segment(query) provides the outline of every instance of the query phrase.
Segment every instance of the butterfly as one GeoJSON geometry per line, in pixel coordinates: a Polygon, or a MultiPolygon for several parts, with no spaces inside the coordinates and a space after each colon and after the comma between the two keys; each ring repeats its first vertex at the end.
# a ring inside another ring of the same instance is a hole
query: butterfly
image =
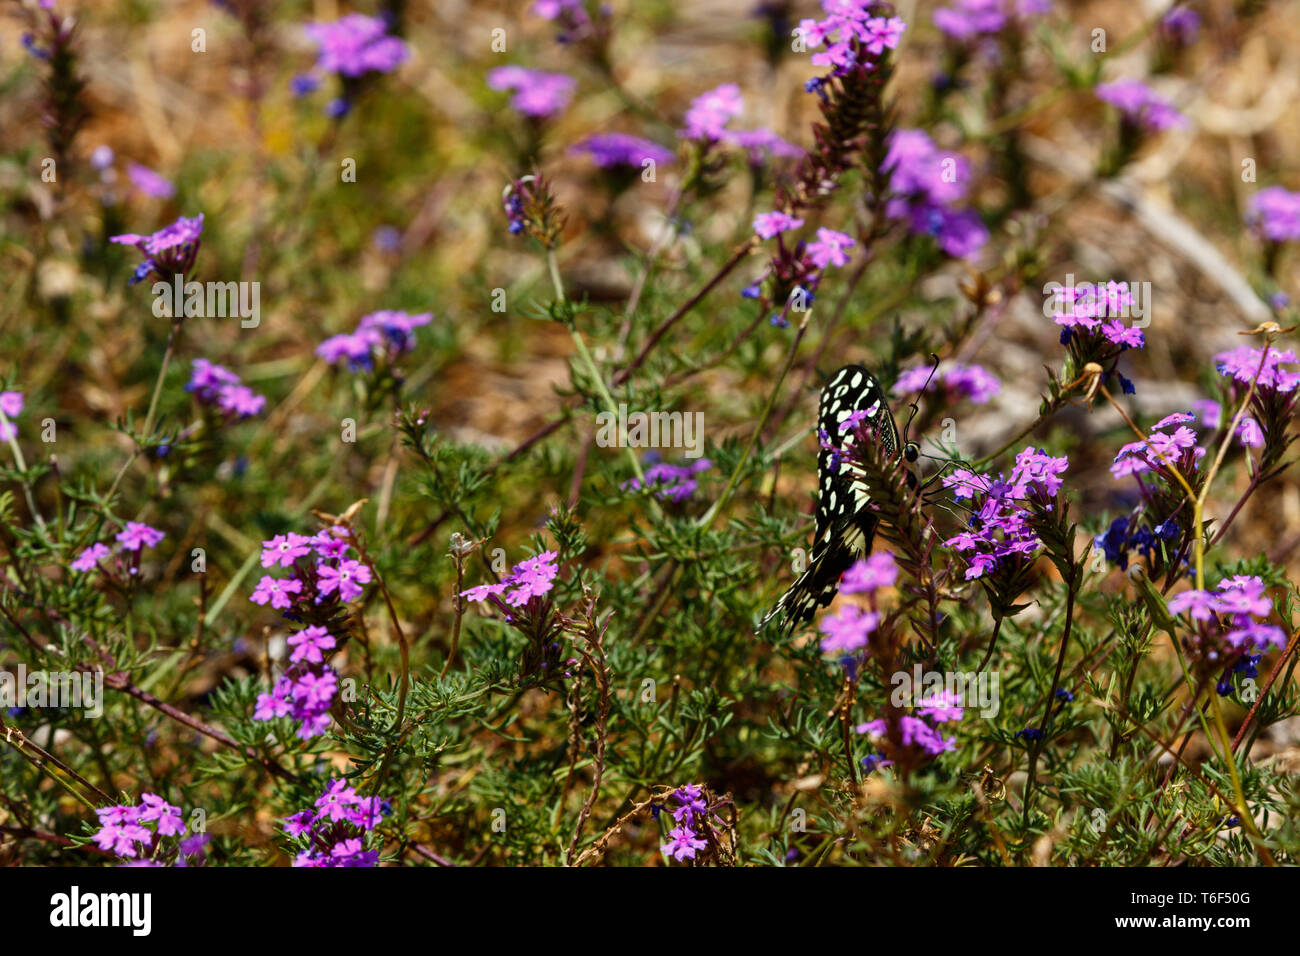
{"type": "Polygon", "coordinates": [[[908,463],[915,463],[921,453],[916,442],[900,442],[898,430],[879,381],[862,365],[847,365],[836,372],[822,389],[817,424],[824,443],[818,457],[818,495],[815,536],[810,564],[758,624],[759,631],[779,617],[785,634],[811,618],[817,609],[828,605],[837,593],[842,574],[856,561],[871,551],[878,520],[870,507],[870,494],[865,482],[842,460],[846,449],[855,441],[856,427],[840,428],[857,411],[868,425],[871,437],[889,458],[901,452],[908,463]]]}

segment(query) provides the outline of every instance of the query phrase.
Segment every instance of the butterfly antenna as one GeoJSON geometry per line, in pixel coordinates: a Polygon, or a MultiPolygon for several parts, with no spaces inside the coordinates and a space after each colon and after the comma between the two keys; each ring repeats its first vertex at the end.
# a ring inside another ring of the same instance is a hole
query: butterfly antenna
{"type": "Polygon", "coordinates": [[[904,427],[903,436],[903,445],[907,444],[911,423],[919,412],[919,406],[916,399],[925,394],[938,369],[940,360],[936,353],[931,353],[932,364],[930,372],[923,387],[914,399],[909,403],[910,413],[904,427]]]}

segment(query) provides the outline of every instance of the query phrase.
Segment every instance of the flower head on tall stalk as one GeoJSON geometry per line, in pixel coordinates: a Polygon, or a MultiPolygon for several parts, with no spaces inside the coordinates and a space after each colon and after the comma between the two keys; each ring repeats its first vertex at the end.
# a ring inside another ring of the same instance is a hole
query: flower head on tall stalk
{"type": "Polygon", "coordinates": [[[79,73],[78,54],[74,44],[77,22],[71,15],[60,14],[54,0],[41,0],[37,9],[32,11],[33,29],[22,36],[23,46],[47,67],[43,82],[41,109],[41,121],[55,163],[57,183],[66,182],[70,173],[71,144],[89,116],[89,111],[81,97],[87,81],[79,73]]]}
{"type": "Polygon", "coordinates": [[[129,233],[111,236],[109,242],[135,246],[145,257],[127,283],[133,285],[151,276],[165,282],[171,282],[176,275],[184,277],[193,270],[200,246],[205,214],[200,213],[197,217],[179,217],[176,221],[149,235],[129,233]]]}
{"type": "Polygon", "coordinates": [[[520,680],[541,685],[551,685],[563,675],[565,663],[564,646],[564,626],[551,595],[558,572],[558,551],[546,551],[517,564],[496,583],[480,585],[461,592],[460,596],[470,602],[489,602],[501,612],[506,622],[528,640],[520,665],[520,680]]]}
{"type": "Polygon", "coordinates": [[[1083,283],[1059,287],[1056,291],[1054,322],[1061,327],[1060,340],[1067,353],[1066,379],[1070,378],[1093,362],[1102,369],[1100,381],[1106,385],[1113,377],[1117,378],[1124,393],[1132,394],[1135,390],[1133,383],[1118,371],[1118,360],[1125,351],[1145,346],[1144,333],[1139,327],[1124,324],[1138,304],[1127,283],[1111,281],[1104,284],[1083,283]]]}
{"type": "Polygon", "coordinates": [[[1264,583],[1258,576],[1239,575],[1221,580],[1215,590],[1187,590],[1174,595],[1168,602],[1168,611],[1181,617],[1186,630],[1181,640],[1193,676],[1201,681],[1213,679],[1220,696],[1227,696],[1232,690],[1231,680],[1234,674],[1250,676],[1260,656],[1271,648],[1280,649],[1285,646],[1287,635],[1281,628],[1264,622],[1273,613],[1273,603],[1266,595],[1264,583]]]}
{"type": "Polygon", "coordinates": [[[1282,366],[1297,363],[1296,353],[1291,349],[1281,350],[1267,344],[1263,349],[1244,346],[1217,354],[1215,358],[1218,371],[1229,380],[1228,394],[1239,405],[1254,380],[1249,406],[1237,430],[1242,443],[1258,449],[1259,460],[1255,470],[1259,482],[1267,480],[1280,471],[1282,456],[1298,436],[1291,429],[1300,399],[1300,373],[1282,366]]]}
{"type": "Polygon", "coordinates": [[[343,779],[336,778],[330,781],[311,809],[294,814],[284,820],[284,832],[302,848],[294,858],[295,867],[368,867],[378,865],[379,850],[365,848],[367,835],[375,830],[389,811],[387,803],[378,796],[362,797],[343,779]]]}

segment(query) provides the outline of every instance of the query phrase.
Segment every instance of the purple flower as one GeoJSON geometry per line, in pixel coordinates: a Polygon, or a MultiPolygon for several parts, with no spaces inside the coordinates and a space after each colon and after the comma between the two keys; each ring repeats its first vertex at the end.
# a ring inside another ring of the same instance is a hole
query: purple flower
{"type": "Polygon", "coordinates": [[[667,463],[656,463],[644,471],[644,485],[640,479],[632,478],[622,485],[623,490],[638,490],[644,487],[653,490],[655,495],[662,500],[683,501],[690,497],[698,488],[697,474],[712,467],[711,459],[701,458],[688,465],[678,465],[667,463]]]}
{"type": "Polygon", "coordinates": [[[796,218],[779,211],[758,214],[753,221],[754,232],[762,239],[770,239],[784,232],[801,227],[804,223],[803,219],[796,218]]]}
{"type": "Polygon", "coordinates": [[[1248,225],[1260,237],[1277,242],[1300,240],[1300,192],[1291,192],[1280,186],[1272,186],[1259,191],[1251,198],[1245,218],[1248,225]]]}
{"type": "Polygon", "coordinates": [[[163,532],[139,522],[127,521],[123,531],[117,534],[115,538],[122,546],[124,550],[133,551],[138,551],[145,547],[155,547],[165,536],[163,532]]]}
{"type": "Polygon", "coordinates": [[[100,560],[109,556],[110,550],[104,543],[95,543],[83,550],[80,554],[70,565],[71,569],[80,572],[88,572],[96,569],[100,560]]]}
{"type": "Polygon", "coordinates": [[[277,579],[265,574],[261,579],[250,598],[253,603],[264,606],[269,602],[272,608],[284,610],[291,606],[291,595],[301,594],[303,587],[302,582],[292,577],[284,579],[277,579]]]}
{"type": "Polygon", "coordinates": [[[845,594],[873,592],[881,588],[893,587],[897,580],[898,570],[893,554],[887,552],[877,552],[864,559],[859,559],[841,577],[840,590],[845,594]]]}
{"type": "Polygon", "coordinates": [[[110,237],[110,242],[136,246],[146,257],[127,284],[137,284],[152,273],[169,280],[173,275],[187,273],[193,266],[198,252],[204,219],[204,214],[192,218],[180,217],[176,221],[149,235],[127,233],[110,237]]]}
{"type": "Polygon", "coordinates": [[[306,661],[312,663],[323,663],[323,652],[332,649],[337,645],[335,639],[325,627],[312,625],[289,637],[288,644],[293,649],[289,659],[293,662],[306,661]]]}
{"type": "Polygon", "coordinates": [[[270,539],[262,542],[261,567],[270,568],[278,565],[282,567],[291,567],[297,559],[311,553],[311,539],[295,533],[277,535],[270,539]]]}
{"type": "Polygon", "coordinates": [[[875,630],[879,623],[880,615],[876,612],[867,612],[855,605],[846,605],[839,613],[823,617],[819,624],[819,629],[828,636],[820,641],[820,648],[824,654],[837,656],[854,653],[867,645],[869,634],[875,630]]]}
{"type": "Polygon", "coordinates": [[[1212,592],[1193,589],[1174,595],[1168,602],[1168,608],[1171,613],[1176,614],[1187,613],[1193,620],[1207,621],[1213,619],[1213,613],[1216,603],[1216,597],[1212,592]]]}
{"type": "Polygon", "coordinates": [[[228,418],[241,418],[260,413],[265,405],[265,398],[254,393],[248,387],[241,384],[238,376],[224,367],[201,358],[193,360],[191,378],[185,389],[194,394],[197,401],[204,406],[215,408],[228,418]]]}
{"type": "Polygon", "coordinates": [[[316,66],[319,71],[336,73],[348,77],[356,77],[371,71],[392,72],[408,58],[409,50],[400,38],[388,36],[386,23],[380,19],[359,14],[351,14],[333,22],[307,24],[303,31],[319,46],[319,56],[316,66]]]}
{"type": "Polygon", "coordinates": [[[320,596],[324,597],[337,592],[340,599],[344,602],[350,602],[364,593],[363,585],[369,583],[372,578],[370,568],[357,560],[344,560],[336,567],[322,564],[318,569],[318,578],[317,589],[320,596]]]}
{"type": "MultiPolygon", "coordinates": [[[[981,366],[958,363],[943,363],[933,374],[934,381],[942,386],[947,396],[965,398],[977,404],[988,403],[1000,390],[1000,381],[981,366]]],[[[921,392],[931,377],[931,366],[921,366],[901,373],[890,391],[893,395],[900,396],[921,392]]]]}
{"type": "Polygon", "coordinates": [[[532,117],[543,117],[561,112],[569,106],[577,82],[564,73],[550,73],[515,65],[497,67],[488,73],[487,84],[493,90],[514,92],[510,104],[519,112],[532,117]]]}
{"type": "Polygon", "coordinates": [[[1097,84],[1094,88],[1095,95],[1101,100],[1115,107],[1126,120],[1140,125],[1151,132],[1158,132],[1173,127],[1188,126],[1188,121],[1172,104],[1138,80],[1123,79],[1114,82],[1097,84]]]}
{"type": "Polygon", "coordinates": [[[571,153],[586,153],[600,168],[612,168],[620,166],[642,168],[648,159],[658,165],[665,165],[674,161],[674,154],[665,148],[648,140],[622,133],[605,133],[590,136],[568,148],[571,153]]]}
{"type": "Polygon", "coordinates": [[[148,196],[160,199],[171,199],[177,191],[175,185],[147,167],[130,161],[127,167],[127,176],[135,187],[148,196]]]}
{"type": "Polygon", "coordinates": [[[699,839],[694,830],[686,826],[682,826],[670,830],[670,840],[661,846],[661,850],[668,856],[680,862],[686,859],[695,859],[697,851],[704,849],[708,846],[707,841],[699,839]]]}
{"type": "Polygon", "coordinates": [[[924,131],[915,129],[897,129],[890,135],[888,149],[880,170],[890,173],[891,192],[919,200],[929,205],[947,206],[964,198],[970,181],[970,163],[959,154],[938,149],[924,131]]]}
{"type": "Polygon", "coordinates": [[[825,228],[819,228],[817,232],[817,240],[808,244],[806,251],[811,261],[819,268],[823,270],[830,266],[843,267],[849,262],[847,250],[857,244],[853,238],[843,233],[825,228]]]}
{"type": "Polygon", "coordinates": [[[483,585],[461,592],[461,596],[472,602],[484,601],[487,597],[504,595],[506,604],[516,607],[524,605],[533,597],[541,597],[551,590],[558,572],[557,560],[559,552],[547,551],[515,565],[511,572],[503,576],[500,583],[492,585],[483,585]]]}
{"type": "Polygon", "coordinates": [[[1291,363],[1298,361],[1295,352],[1291,350],[1282,351],[1269,346],[1266,358],[1263,349],[1241,346],[1214,356],[1219,373],[1231,377],[1240,382],[1249,383],[1258,375],[1257,387],[1284,393],[1293,391],[1300,382],[1300,373],[1283,370],[1279,367],[1282,362],[1291,363]]]}
{"type": "Polygon", "coordinates": [[[722,85],[696,97],[684,116],[685,128],[678,133],[684,138],[708,141],[723,139],[725,126],[743,110],[743,101],[738,84],[732,83],[722,85]]]}
{"type": "Polygon", "coordinates": [[[315,76],[309,73],[301,73],[294,76],[290,82],[290,88],[292,93],[297,99],[308,95],[318,89],[320,85],[319,79],[315,76]]]}

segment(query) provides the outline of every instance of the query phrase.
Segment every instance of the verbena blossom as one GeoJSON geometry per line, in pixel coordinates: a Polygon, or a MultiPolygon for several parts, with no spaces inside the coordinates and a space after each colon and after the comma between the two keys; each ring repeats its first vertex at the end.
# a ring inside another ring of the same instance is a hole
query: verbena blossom
{"type": "Polygon", "coordinates": [[[669,150],[653,142],[633,135],[615,132],[592,135],[571,146],[569,152],[589,155],[600,168],[612,168],[623,166],[642,169],[648,159],[657,165],[665,165],[674,161],[674,154],[669,150]]]}
{"type": "Polygon", "coordinates": [[[762,239],[771,239],[784,232],[799,228],[803,225],[804,220],[779,211],[758,214],[753,221],[754,232],[762,239]]]}
{"type": "Polygon", "coordinates": [[[878,600],[878,591],[892,587],[897,579],[898,569],[892,554],[882,551],[854,563],[841,577],[840,589],[843,593],[862,595],[868,603],[867,609],[854,604],[847,604],[836,613],[823,616],[817,627],[825,636],[819,644],[822,653],[840,658],[847,669],[855,667],[858,653],[868,649],[872,636],[880,625],[882,616],[878,600]]]}
{"type": "Polygon", "coordinates": [[[174,275],[184,275],[192,269],[199,249],[205,216],[201,213],[196,217],[180,217],[176,221],[149,235],[127,233],[110,237],[109,242],[135,246],[146,258],[137,268],[129,282],[132,286],[152,274],[162,279],[170,281],[174,275]]]}
{"type": "Polygon", "coordinates": [[[493,90],[513,92],[511,105],[522,114],[532,117],[545,117],[561,112],[570,105],[577,82],[567,74],[546,72],[515,65],[494,68],[488,73],[487,84],[493,90]]]}
{"type": "Polygon", "coordinates": [[[397,37],[388,35],[388,25],[381,19],[360,14],[349,14],[336,21],[308,24],[303,27],[304,33],[320,48],[316,68],[321,72],[338,74],[347,77],[358,77],[368,72],[393,72],[409,57],[409,51],[404,41],[397,37]]]}
{"type": "Polygon", "coordinates": [[[1216,354],[1214,358],[1220,374],[1231,377],[1239,382],[1248,384],[1254,379],[1257,383],[1256,388],[1283,393],[1293,392],[1300,383],[1300,372],[1291,371],[1281,368],[1282,363],[1297,363],[1297,356],[1293,350],[1279,350],[1270,346],[1266,357],[1263,349],[1241,346],[1234,349],[1216,354]]]}
{"type": "Polygon", "coordinates": [[[1101,100],[1115,107],[1126,121],[1133,123],[1151,132],[1157,132],[1176,127],[1188,126],[1188,120],[1167,100],[1139,80],[1123,79],[1117,81],[1097,84],[1094,88],[1095,95],[1101,100]]]}
{"type": "Polygon", "coordinates": [[[294,867],[352,867],[377,865],[379,851],[365,849],[365,836],[376,828],[388,811],[380,797],[362,797],[345,780],[336,778],[330,782],[311,810],[304,810],[285,819],[285,832],[301,848],[294,858],[294,867]]]}
{"type": "Polygon", "coordinates": [[[98,562],[109,556],[111,552],[107,545],[97,542],[82,550],[79,555],[70,565],[72,570],[84,573],[94,570],[98,567],[98,562]]]}
{"type": "Polygon", "coordinates": [[[127,177],[135,187],[146,195],[153,198],[166,199],[172,198],[176,192],[175,185],[151,169],[137,163],[131,162],[127,165],[127,177]]]}
{"type": "Polygon", "coordinates": [[[1192,666],[1203,674],[1218,674],[1216,685],[1220,694],[1226,696],[1231,692],[1230,675],[1252,671],[1260,656],[1270,648],[1280,649],[1286,645],[1288,635],[1282,628],[1255,620],[1268,618],[1273,613],[1273,602],[1266,596],[1264,583],[1258,576],[1238,575],[1221,581],[1214,591],[1194,589],[1178,593],[1168,600],[1168,609],[1172,614],[1185,616],[1190,623],[1183,644],[1192,660],[1192,666]]]}
{"type": "Polygon", "coordinates": [[[1257,236],[1276,242],[1300,240],[1300,192],[1292,192],[1281,186],[1272,186],[1259,191],[1251,197],[1245,217],[1247,225],[1257,236]]]}
{"type": "Polygon", "coordinates": [[[849,255],[847,250],[856,245],[856,241],[846,234],[826,228],[819,228],[817,232],[817,240],[808,244],[806,250],[809,259],[820,269],[825,269],[831,266],[842,267],[847,264],[849,255]]]}
{"type": "MultiPolygon", "coordinates": [[[[701,837],[704,833],[712,831],[716,818],[715,811],[711,807],[708,793],[700,785],[687,784],[674,791],[669,797],[676,805],[667,807],[677,825],[669,831],[669,840],[661,845],[661,850],[668,858],[681,862],[687,860],[698,861],[700,852],[709,848],[710,841],[701,837]]],[[[657,805],[654,810],[657,817],[660,809],[657,805]]]]}
{"type": "Polygon", "coordinates": [[[811,58],[813,65],[833,68],[836,74],[846,72],[861,61],[862,56],[878,57],[888,50],[896,48],[906,25],[900,18],[873,16],[872,12],[876,4],[870,0],[823,0],[822,7],[826,15],[820,19],[805,18],[799,24],[798,33],[809,47],[818,50],[811,58]]]}
{"type": "Polygon", "coordinates": [[[980,578],[1005,565],[1024,565],[1031,561],[1038,551],[1041,543],[1030,525],[1030,501],[1038,507],[1048,509],[1062,485],[1061,476],[1069,465],[1068,458],[1052,456],[1028,446],[1018,455],[1010,476],[993,478],[961,468],[943,478],[943,487],[951,489],[956,500],[970,500],[973,508],[969,529],[949,539],[944,543],[963,554],[969,564],[964,576],[968,580],[980,578]]]}
{"type": "Polygon", "coordinates": [[[117,534],[115,539],[119,542],[124,550],[133,551],[138,551],[145,547],[155,547],[165,536],[163,532],[141,522],[129,521],[125,525],[123,531],[117,534]]]}
{"type": "Polygon", "coordinates": [[[698,475],[713,466],[709,458],[700,458],[688,464],[677,465],[663,462],[653,464],[644,471],[644,483],[638,478],[631,478],[621,486],[625,490],[651,489],[657,498],[679,502],[686,500],[698,489],[698,475]]]}
{"type": "MultiPolygon", "coordinates": [[[[887,743],[893,757],[892,763],[905,756],[914,758],[922,755],[933,757],[955,748],[955,738],[944,736],[938,728],[920,717],[905,714],[899,716],[892,722],[882,717],[856,725],[856,733],[868,735],[878,746],[887,743]]],[[[945,722],[951,711],[946,709],[926,708],[935,724],[945,722]]],[[[958,718],[961,714],[960,708],[956,708],[958,718]]]]}
{"type": "Polygon", "coordinates": [[[498,583],[477,586],[461,592],[461,596],[472,602],[484,601],[490,597],[500,597],[510,607],[519,607],[529,602],[531,598],[545,596],[552,588],[559,569],[556,563],[558,552],[547,551],[515,565],[511,572],[502,576],[498,583]]]}
{"type": "Polygon", "coordinates": [[[1136,311],[1138,302],[1126,282],[1109,281],[1105,283],[1082,283],[1059,287],[1054,294],[1054,322],[1061,327],[1060,340],[1070,355],[1072,368],[1082,369],[1091,362],[1101,366],[1103,384],[1116,377],[1124,393],[1133,395],[1136,386],[1118,370],[1118,358],[1129,349],[1145,347],[1144,331],[1121,321],[1136,311]]]}
{"type": "Polygon", "coordinates": [[[970,181],[969,163],[960,154],[939,150],[923,130],[896,129],[891,133],[881,171],[889,174],[891,198],[886,205],[886,214],[895,219],[907,219],[913,232],[932,236],[944,252],[955,258],[969,258],[978,253],[988,239],[988,233],[977,213],[970,209],[959,209],[956,204],[965,197],[970,181]]]}
{"type": "Polygon", "coordinates": [[[363,316],[354,332],[331,336],[317,347],[316,354],[330,364],[345,364],[351,372],[373,369],[376,357],[390,363],[414,346],[414,330],[432,321],[432,313],[409,314],[403,311],[381,310],[363,316]]]}
{"type": "Polygon", "coordinates": [[[124,804],[96,808],[99,826],[92,838],[97,847],[127,860],[146,859],[154,866],[171,862],[181,867],[202,859],[205,840],[195,841],[164,842],[164,838],[183,836],[187,830],[180,808],[170,804],[156,794],[144,793],[138,805],[124,804]]]}
{"type": "Polygon", "coordinates": [[[1000,381],[981,365],[958,363],[942,363],[932,374],[931,366],[921,366],[900,373],[891,390],[896,397],[917,393],[927,387],[927,382],[939,388],[947,399],[965,398],[976,404],[988,403],[1000,390],[1000,381]]]}
{"type": "Polygon", "coordinates": [[[678,134],[688,139],[717,140],[722,138],[727,124],[743,111],[743,99],[737,83],[725,84],[698,96],[693,100],[684,117],[685,128],[678,134]]]}
{"type": "Polygon", "coordinates": [[[1201,18],[1199,14],[1189,6],[1174,6],[1160,21],[1159,31],[1162,36],[1181,45],[1189,45],[1195,42],[1200,30],[1201,18]]]}
{"type": "Polygon", "coordinates": [[[17,437],[17,431],[11,420],[17,418],[24,408],[24,394],[17,391],[2,391],[0,395],[0,413],[3,413],[4,420],[0,420],[0,441],[7,442],[17,437]]]}
{"type": "Polygon", "coordinates": [[[201,406],[213,409],[230,419],[243,418],[260,413],[265,407],[265,397],[256,395],[250,388],[242,384],[238,375],[221,365],[199,358],[192,361],[192,375],[185,389],[192,393],[201,406]]]}
{"type": "Polygon", "coordinates": [[[965,41],[998,33],[1008,26],[1019,23],[1049,11],[1051,6],[1049,0],[958,0],[950,6],[940,7],[934,11],[932,18],[935,26],[948,36],[956,40],[965,41]]]}

